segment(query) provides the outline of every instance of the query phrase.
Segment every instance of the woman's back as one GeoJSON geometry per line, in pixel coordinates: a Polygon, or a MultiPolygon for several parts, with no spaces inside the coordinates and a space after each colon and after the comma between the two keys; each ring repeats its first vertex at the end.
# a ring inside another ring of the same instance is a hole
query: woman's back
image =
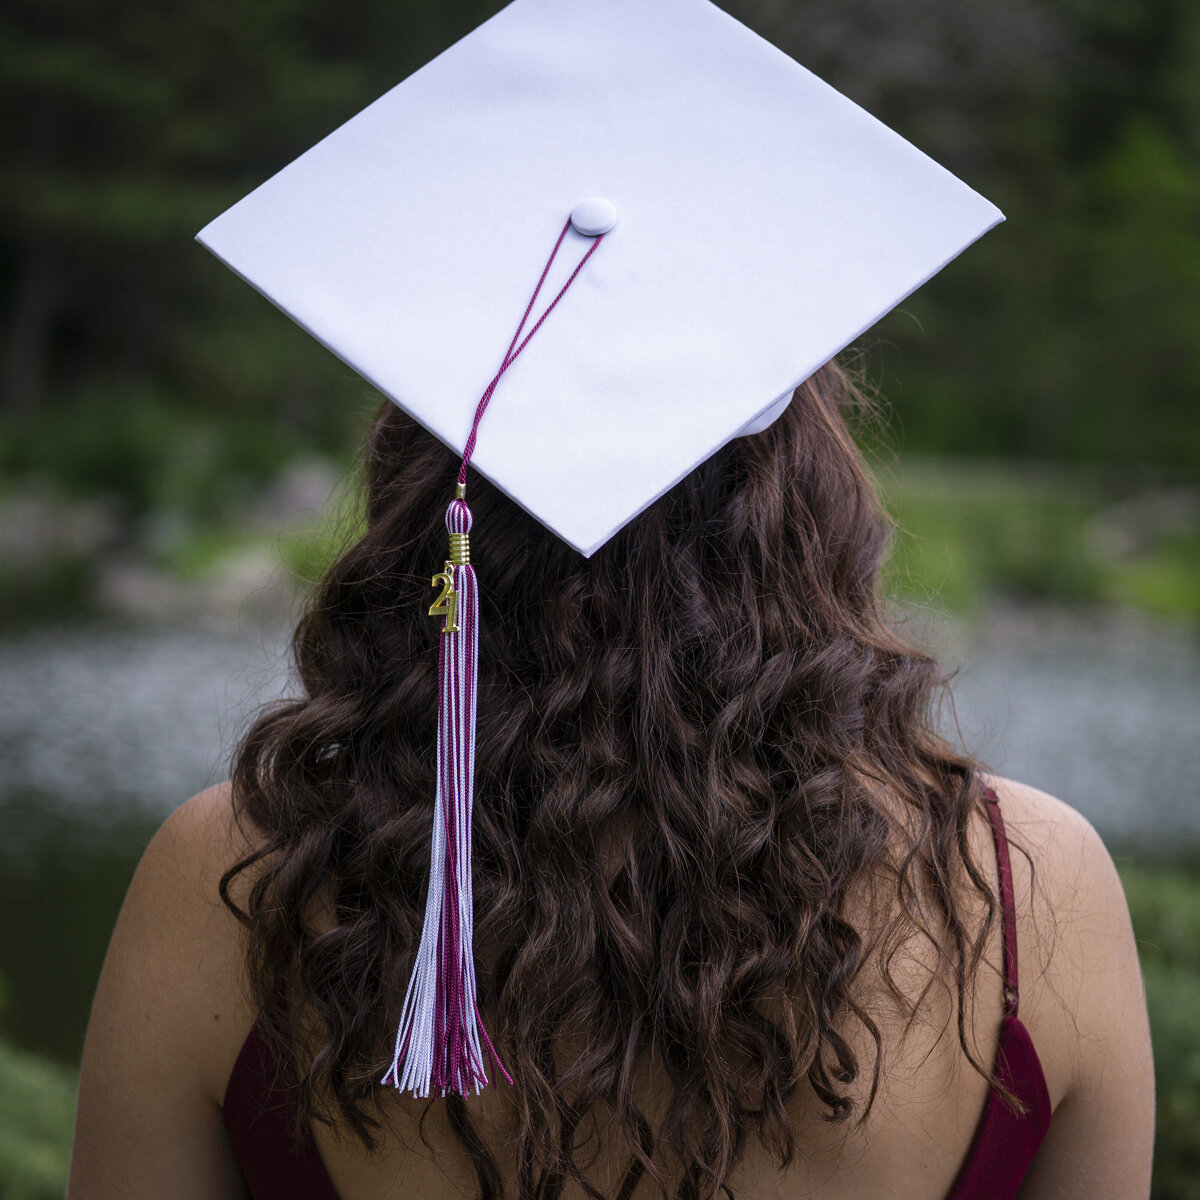
{"type": "MultiPolygon", "coordinates": [[[[101,981],[83,1065],[79,1129],[70,1196],[74,1199],[172,1195],[202,1200],[247,1194],[220,1110],[256,1016],[245,995],[241,929],[215,899],[215,880],[245,849],[233,824],[227,787],[198,796],[176,814],[151,846],[131,890],[101,981]]],[[[1124,899],[1109,857],[1089,825],[1072,810],[1042,793],[1007,780],[992,780],[1013,846],[1026,850],[1036,867],[1036,888],[1023,852],[1012,853],[1021,1018],[1039,1058],[1054,1118],[1021,1196],[1128,1197],[1147,1194],[1154,1093],[1144,997],[1124,899]]],[[[911,1029],[904,1033],[905,1015],[881,980],[864,971],[859,992],[881,1033],[880,1091],[863,1125],[829,1123],[811,1089],[798,1087],[788,1107],[798,1150],[789,1170],[781,1172],[754,1138],[726,1183],[738,1200],[774,1200],[785,1195],[933,1200],[950,1194],[990,1097],[987,1082],[966,1062],[955,1030],[955,999],[938,983],[930,989],[911,1029]]],[[[396,1125],[378,1154],[369,1155],[347,1134],[313,1127],[320,1160],[306,1171],[314,1200],[326,1200],[325,1174],[341,1200],[419,1195],[430,1200],[476,1193],[477,1178],[441,1103],[431,1106],[423,1145],[416,1126],[426,1102],[389,1094],[385,1105],[396,1125]]],[[[1001,928],[997,923],[974,981],[964,1034],[983,1064],[995,1059],[1005,1005],[1001,928]]],[[[472,1117],[496,1154],[512,1196],[513,1093],[502,1086],[466,1100],[472,1117]]],[[[892,963],[894,979],[911,1000],[932,979],[932,943],[912,936],[892,963]]],[[[614,1195],[629,1155],[621,1137],[606,1143],[602,1127],[596,1158],[580,1154],[587,1175],[605,1195],[614,1195]]],[[[661,1067],[643,1059],[635,1075],[634,1098],[654,1126],[674,1086],[661,1067]]],[[[992,828],[982,808],[968,828],[972,851],[999,889],[992,828]]],[[[879,897],[859,894],[847,901],[854,924],[865,930],[879,917],[879,897]]],[[[871,1062],[874,1046],[862,1023],[847,1022],[842,1032],[862,1062],[871,1062]]],[[[864,1072],[850,1089],[865,1101],[870,1075],[864,1072]]],[[[965,910],[968,923],[985,918],[979,903],[965,910]]],[[[557,1048],[564,1067],[580,1046],[557,1048]]],[[[653,1194],[645,1178],[636,1195],[653,1194]]]]}

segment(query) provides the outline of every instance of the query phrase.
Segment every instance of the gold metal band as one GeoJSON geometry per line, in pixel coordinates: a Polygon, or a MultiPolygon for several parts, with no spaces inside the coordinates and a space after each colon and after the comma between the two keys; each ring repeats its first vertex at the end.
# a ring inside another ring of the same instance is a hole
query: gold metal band
{"type": "Polygon", "coordinates": [[[469,535],[465,533],[451,533],[449,537],[450,543],[450,561],[455,565],[465,565],[470,562],[469,545],[469,535]]]}
{"type": "Polygon", "coordinates": [[[455,490],[455,496],[459,499],[464,499],[465,495],[466,487],[465,483],[456,483],[455,490]]]}

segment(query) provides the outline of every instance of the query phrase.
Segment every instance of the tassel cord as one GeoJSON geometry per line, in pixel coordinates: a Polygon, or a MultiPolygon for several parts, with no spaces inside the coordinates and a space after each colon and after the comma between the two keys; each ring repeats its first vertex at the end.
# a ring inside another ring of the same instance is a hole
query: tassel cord
{"type": "Polygon", "coordinates": [[[488,1083],[483,1045],[503,1077],[513,1083],[485,1029],[478,1003],[473,947],[472,823],[475,777],[479,607],[477,578],[469,561],[468,536],[474,519],[464,499],[467,469],[474,451],[479,425],[501,378],[534,337],[604,238],[596,237],[556,296],[523,338],[523,331],[572,222],[566,221],[499,368],[479,400],[458,472],[456,495],[445,514],[452,559],[433,582],[444,590],[429,612],[446,617],[439,640],[437,764],[430,874],[421,938],[401,1010],[392,1064],[381,1082],[426,1098],[435,1087],[442,1095],[476,1093],[488,1083]]]}

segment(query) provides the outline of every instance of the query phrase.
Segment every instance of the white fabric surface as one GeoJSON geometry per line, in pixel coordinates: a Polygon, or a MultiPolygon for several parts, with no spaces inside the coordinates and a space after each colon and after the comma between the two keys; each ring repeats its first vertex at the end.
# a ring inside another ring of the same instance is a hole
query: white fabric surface
{"type": "MultiPolygon", "coordinates": [[[[200,242],[451,447],[461,451],[480,394],[498,366],[555,238],[576,202],[596,196],[613,201],[620,219],[553,315],[503,380],[482,424],[474,466],[580,552],[588,554],[1001,219],[998,209],[840,94],[706,0],[518,0],[361,112],[203,229],[200,242]]],[[[550,298],[589,243],[572,230],[545,290],[550,298]]]]}

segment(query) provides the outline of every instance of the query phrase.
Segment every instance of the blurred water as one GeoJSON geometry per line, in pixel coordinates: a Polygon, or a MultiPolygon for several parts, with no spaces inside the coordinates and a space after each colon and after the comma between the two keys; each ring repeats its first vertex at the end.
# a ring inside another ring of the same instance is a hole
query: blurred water
{"type": "Polygon", "coordinates": [[[962,741],[1001,774],[1034,785],[1065,800],[1088,817],[1111,846],[1175,855],[1200,852],[1200,641],[1195,630],[1121,614],[1021,609],[996,611],[966,630],[946,624],[925,639],[946,663],[960,668],[953,689],[962,741]]]}
{"type": "MultiPolygon", "coordinates": [[[[1124,618],[1027,611],[1000,613],[966,630],[950,624],[923,625],[920,636],[948,663],[960,667],[954,690],[962,738],[997,770],[1052,792],[1082,810],[1108,838],[1177,847],[1183,841],[1200,848],[1200,641],[1187,631],[1124,618]]],[[[227,776],[228,750],[255,706],[286,692],[288,676],[284,636],[268,630],[217,631],[99,626],[31,630],[0,639],[0,822],[15,796],[36,795],[88,825],[104,827],[115,809],[160,817],[189,795],[227,776]]]]}
{"type": "MultiPolygon", "coordinates": [[[[250,627],[240,631],[92,625],[30,629],[0,637],[0,913],[21,918],[0,921],[0,974],[10,986],[0,1025],[14,1039],[72,1062],[77,1056],[88,1005],[111,925],[137,857],[154,828],[172,808],[207,785],[227,777],[228,751],[256,705],[285,693],[289,678],[283,634],[250,627]]],[[[969,628],[918,621],[921,636],[946,663],[961,667],[954,688],[961,739],[998,771],[1054,793],[1086,813],[1112,846],[1175,855],[1200,852],[1200,644],[1193,633],[1127,618],[1002,611],[969,628]]]]}
{"type": "Polygon", "coordinates": [[[227,753],[253,707],[284,692],[288,675],[282,636],[254,629],[227,631],[105,625],[31,628],[0,638],[0,916],[0,1031],[18,1044],[77,1063],[92,993],[115,917],[140,853],[163,817],[190,795],[228,776],[227,753]]]}
{"type": "Polygon", "coordinates": [[[283,636],[257,627],[244,631],[90,625],[81,627],[37,628],[0,640],[0,807],[13,794],[36,793],[71,809],[82,821],[103,824],[112,808],[139,809],[163,815],[194,793],[227,777],[227,752],[254,706],[283,694],[288,676],[283,636]]]}

